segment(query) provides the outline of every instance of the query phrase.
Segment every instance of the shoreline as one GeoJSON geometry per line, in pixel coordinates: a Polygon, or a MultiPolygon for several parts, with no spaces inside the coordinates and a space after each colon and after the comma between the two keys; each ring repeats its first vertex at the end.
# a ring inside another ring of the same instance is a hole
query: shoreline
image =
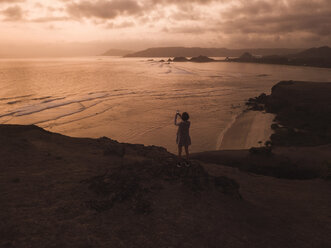
{"type": "Polygon", "coordinates": [[[216,149],[214,150],[220,150],[221,145],[223,141],[225,135],[234,124],[239,117],[240,116],[246,111],[244,110],[238,114],[233,116],[231,122],[225,127],[226,128],[222,130],[218,136],[217,144],[216,145],[216,149]]]}
{"type": "Polygon", "coordinates": [[[266,141],[270,140],[270,137],[273,133],[271,126],[276,115],[268,113],[259,111],[245,110],[235,118],[228,128],[226,128],[222,136],[219,140],[217,146],[217,150],[240,150],[263,145],[266,141]]]}

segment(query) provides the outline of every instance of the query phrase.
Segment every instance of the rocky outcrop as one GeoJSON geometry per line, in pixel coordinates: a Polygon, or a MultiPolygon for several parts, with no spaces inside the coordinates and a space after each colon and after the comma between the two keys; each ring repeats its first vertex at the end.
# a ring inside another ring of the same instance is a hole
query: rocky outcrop
{"type": "Polygon", "coordinates": [[[239,59],[244,61],[245,60],[251,60],[255,58],[251,53],[247,52],[243,53],[239,58],[239,59]]]}
{"type": "Polygon", "coordinates": [[[207,62],[214,62],[215,60],[206,56],[203,56],[201,55],[197,57],[193,57],[189,60],[192,62],[196,62],[200,63],[207,62]]]}
{"type": "Polygon", "coordinates": [[[264,93],[263,93],[259,96],[254,98],[250,98],[246,103],[247,106],[249,106],[249,110],[255,110],[260,111],[264,110],[267,97],[268,96],[264,93]]]}
{"type": "Polygon", "coordinates": [[[201,55],[197,57],[193,57],[190,59],[185,58],[187,57],[175,57],[173,60],[167,61],[171,62],[169,61],[178,62],[188,62],[188,61],[192,62],[201,63],[208,62],[212,62],[217,61],[213,59],[206,56],[203,56],[201,55]]]}
{"type": "Polygon", "coordinates": [[[190,61],[185,57],[175,57],[173,60],[173,62],[185,62],[190,61]]]}
{"type": "Polygon", "coordinates": [[[281,81],[272,88],[272,93],[268,96],[263,94],[258,97],[249,99],[247,103],[253,110],[264,110],[277,115],[276,120],[280,125],[274,126],[275,133],[271,137],[273,145],[303,145],[307,146],[312,145],[321,145],[331,143],[331,83],[304,82],[288,81],[281,81]]]}

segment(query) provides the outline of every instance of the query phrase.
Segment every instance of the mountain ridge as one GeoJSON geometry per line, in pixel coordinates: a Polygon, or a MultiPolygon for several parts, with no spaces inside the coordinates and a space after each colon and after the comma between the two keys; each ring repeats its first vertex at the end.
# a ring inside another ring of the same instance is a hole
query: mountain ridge
{"type": "Polygon", "coordinates": [[[269,64],[279,64],[288,65],[305,66],[309,66],[327,68],[331,68],[331,48],[327,46],[324,46],[315,48],[317,47],[307,49],[298,53],[293,54],[281,55],[277,55],[277,54],[259,57],[251,55],[253,54],[247,52],[237,58],[229,59],[229,61],[238,62],[258,63],[269,64]]]}
{"type": "Polygon", "coordinates": [[[128,54],[123,57],[196,57],[202,55],[212,57],[235,57],[239,56],[245,52],[253,53],[253,54],[265,56],[266,55],[271,55],[276,54],[283,55],[287,54],[296,53],[303,51],[304,49],[277,48],[260,48],[252,49],[254,48],[240,49],[216,48],[189,47],[153,47],[155,48],[150,48],[140,51],[133,53],[128,54]]]}

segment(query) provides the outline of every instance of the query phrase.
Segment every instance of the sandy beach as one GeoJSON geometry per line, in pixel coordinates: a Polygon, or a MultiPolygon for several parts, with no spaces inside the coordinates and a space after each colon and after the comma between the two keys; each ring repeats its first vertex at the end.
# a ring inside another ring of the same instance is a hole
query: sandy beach
{"type": "Polygon", "coordinates": [[[246,149],[263,145],[270,137],[272,133],[271,125],[275,117],[273,114],[263,112],[259,111],[246,111],[241,114],[237,116],[236,120],[234,122],[225,133],[223,137],[219,143],[219,150],[233,150],[246,149]]]}

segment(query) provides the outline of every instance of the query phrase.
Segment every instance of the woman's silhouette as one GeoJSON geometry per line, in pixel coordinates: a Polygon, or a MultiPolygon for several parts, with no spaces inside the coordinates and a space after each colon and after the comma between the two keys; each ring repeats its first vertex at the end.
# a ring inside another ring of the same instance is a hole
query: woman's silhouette
{"type": "MultiPolygon", "coordinates": [[[[191,139],[189,133],[190,123],[189,118],[189,114],[186,112],[182,113],[182,115],[177,111],[174,122],[175,125],[178,126],[177,137],[176,142],[178,146],[178,156],[181,160],[182,148],[184,146],[186,154],[186,160],[183,165],[189,166],[189,152],[188,148],[191,143],[191,139]],[[177,124],[177,119],[178,115],[182,120],[182,121],[178,123],[177,124]]],[[[180,161],[177,165],[179,168],[182,164],[180,161]]]]}

